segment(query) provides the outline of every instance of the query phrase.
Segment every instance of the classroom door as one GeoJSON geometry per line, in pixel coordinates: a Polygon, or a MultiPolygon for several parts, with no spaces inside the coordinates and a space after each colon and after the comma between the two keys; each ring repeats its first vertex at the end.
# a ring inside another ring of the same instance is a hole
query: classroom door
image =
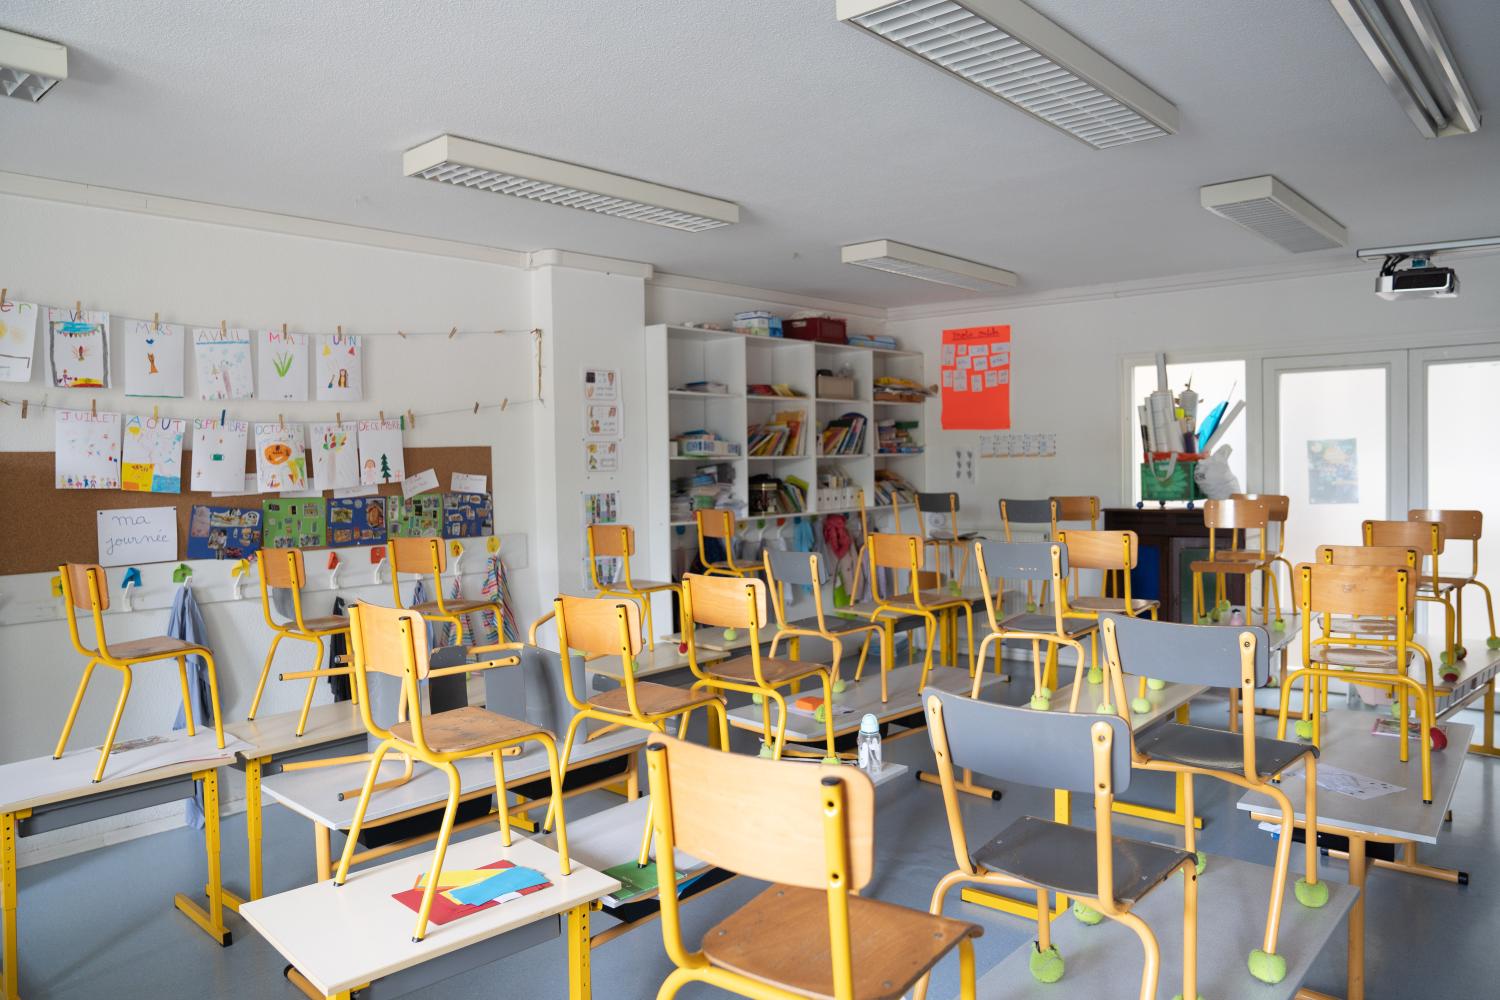
{"type": "Polygon", "coordinates": [[[1318,544],[1362,544],[1362,520],[1406,516],[1408,488],[1408,352],[1392,351],[1266,359],[1263,363],[1264,472],[1266,492],[1286,494],[1290,500],[1285,552],[1293,563],[1311,560],[1318,544]]]}

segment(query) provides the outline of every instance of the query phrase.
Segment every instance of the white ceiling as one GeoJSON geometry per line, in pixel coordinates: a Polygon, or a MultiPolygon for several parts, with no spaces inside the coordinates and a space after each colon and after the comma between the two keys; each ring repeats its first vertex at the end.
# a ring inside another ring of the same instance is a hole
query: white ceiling
{"type": "Polygon", "coordinates": [[[839,264],[840,244],[885,237],[1017,271],[1028,291],[1348,257],[1353,247],[1500,233],[1500,4],[1482,0],[1431,0],[1488,124],[1478,135],[1426,141],[1401,111],[1327,1],[1206,3],[1201,0],[1029,0],[1180,107],[1178,135],[1097,152],[836,20],[833,0],[545,0],[309,3],[299,0],[224,3],[220,0],[5,0],[0,26],[67,44],[71,77],[38,104],[0,99],[0,169],[523,250],[559,248],[650,262],[665,271],[886,307],[961,298],[965,292],[839,264]],[[730,199],[743,206],[741,224],[692,235],[403,177],[401,152],[444,131],[730,199]],[[1349,228],[1351,248],[1294,257],[1198,207],[1199,185],[1272,172],[1349,228]]]}

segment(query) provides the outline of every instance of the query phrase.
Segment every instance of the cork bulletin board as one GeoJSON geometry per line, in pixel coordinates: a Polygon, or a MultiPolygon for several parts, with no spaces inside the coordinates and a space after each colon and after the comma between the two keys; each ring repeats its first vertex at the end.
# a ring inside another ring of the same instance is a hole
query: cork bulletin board
{"type": "MultiPolygon", "coordinates": [[[[117,490],[64,490],[54,488],[54,452],[0,452],[0,575],[53,572],[64,562],[92,563],[97,561],[97,510],[173,506],[177,509],[179,560],[185,555],[191,508],[196,505],[257,506],[275,494],[214,497],[204,492],[185,492],[178,495],[117,490]]],[[[490,446],[405,448],[405,468],[413,474],[431,468],[436,472],[440,489],[447,491],[453,472],[493,476],[490,446]]],[[[190,482],[192,450],[184,451],[183,483],[190,482]]],[[[378,487],[381,495],[401,495],[400,483],[378,487]]],[[[255,468],[253,451],[247,454],[247,471],[255,468]]]]}

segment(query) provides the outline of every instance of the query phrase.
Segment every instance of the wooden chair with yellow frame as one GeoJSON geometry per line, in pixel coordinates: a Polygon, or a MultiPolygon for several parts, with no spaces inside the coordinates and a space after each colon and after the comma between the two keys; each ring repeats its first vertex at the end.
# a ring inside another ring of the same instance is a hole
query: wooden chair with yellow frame
{"type": "Polygon", "coordinates": [[[187,657],[198,656],[203,660],[208,681],[217,747],[221,749],[225,746],[214,657],[210,649],[202,645],[164,636],[151,636],[108,644],[103,616],[110,606],[106,572],[99,564],[68,564],[58,566],[70,639],[75,650],[88,660],[53,755],[54,760],[62,756],[95,667],[101,664],[122,673],[122,688],[103,744],[93,779],[94,784],[102,780],[131,688],[133,667],[144,663],[175,659],[178,669],[186,728],[189,736],[195,735],[193,700],[190,693],[187,670],[187,657]],[[77,610],[88,610],[92,616],[95,648],[89,648],[81,636],[77,610]]]}
{"type": "Polygon", "coordinates": [[[373,753],[335,878],[336,886],[344,885],[384,755],[394,749],[445,773],[449,791],[412,940],[423,940],[461,795],[461,778],[453,762],[463,759],[490,756],[493,763],[502,845],[511,846],[510,812],[506,802],[503,750],[529,742],[539,743],[547,754],[552,802],[556,805],[557,839],[560,869],[565,876],[571,873],[561,795],[563,784],[554,736],[538,725],[471,706],[427,715],[421,709],[421,683],[431,678],[518,665],[521,658],[513,652],[503,655],[514,643],[470,648],[469,654],[503,653],[490,660],[441,668],[430,666],[425,615],[407,608],[387,608],[360,602],[351,609],[351,642],[358,701],[366,731],[381,741],[373,753]],[[376,723],[370,710],[369,675],[373,672],[399,677],[410,718],[387,729],[376,723]]]}
{"type": "Polygon", "coordinates": [[[695,511],[698,552],[704,575],[719,575],[737,577],[753,576],[758,567],[737,564],[734,554],[735,519],[731,511],[719,509],[704,509],[695,511]],[[716,539],[723,545],[724,556],[723,560],[711,560],[707,554],[706,541],[709,537],[716,539]]]}
{"type": "MultiPolygon", "coordinates": [[[[1284,567],[1288,580],[1288,598],[1287,607],[1295,606],[1295,598],[1292,593],[1293,583],[1293,565],[1284,554],[1286,535],[1286,524],[1289,516],[1290,496],[1277,494],[1235,493],[1230,496],[1231,500],[1261,501],[1265,503],[1268,520],[1266,550],[1272,564],[1272,587],[1278,586],[1274,573],[1275,564],[1284,567]],[[1274,539],[1270,535],[1274,527],[1274,539]]],[[[1231,543],[1242,549],[1248,549],[1248,543],[1242,535],[1240,541],[1231,543]]],[[[1220,553],[1221,558],[1230,554],[1220,553]]],[[[1253,558],[1248,553],[1244,558],[1253,558]]]]}
{"type": "Polygon", "coordinates": [[[1446,526],[1440,521],[1412,520],[1403,521],[1383,520],[1365,520],[1363,524],[1363,541],[1367,545],[1415,548],[1420,558],[1415,584],[1417,601],[1440,605],[1444,615],[1444,648],[1440,653],[1440,663],[1445,666],[1457,666],[1459,638],[1454,595],[1459,585],[1451,578],[1442,578],[1439,563],[1447,542],[1446,526]]]}
{"type": "Polygon", "coordinates": [[[673,969],[655,996],[669,1000],[694,981],[757,1000],[897,1000],[944,957],[958,949],[961,1000],[975,998],[976,978],[972,940],[984,932],[979,925],[930,914],[857,894],[871,881],[874,865],[874,788],[867,775],[855,768],[772,762],[721,752],[667,737],[653,737],[646,752],[656,834],[663,941],[673,969]],[[772,885],[704,934],[699,950],[691,951],[683,939],[675,870],[661,861],[677,849],[719,867],[772,885]],[[775,836],[768,838],[766,824],[746,821],[748,817],[775,817],[775,836]]]}
{"type": "Polygon", "coordinates": [[[1276,553],[1268,548],[1270,503],[1262,500],[1209,499],[1203,506],[1204,523],[1208,533],[1208,555],[1206,559],[1191,561],[1193,609],[1193,623],[1204,624],[1218,620],[1229,605],[1226,578],[1232,576],[1244,577],[1247,617],[1253,624],[1255,609],[1251,582],[1258,572],[1261,577],[1261,618],[1263,624],[1272,625],[1271,606],[1275,607],[1275,627],[1280,630],[1285,628],[1274,572],[1276,553]],[[1258,549],[1236,548],[1237,534],[1243,533],[1246,539],[1250,531],[1258,532],[1258,549]],[[1211,612],[1206,605],[1203,581],[1205,574],[1214,578],[1214,601],[1211,612]],[[1228,547],[1220,547],[1218,533],[1225,530],[1229,532],[1228,547]]]}
{"type": "MultiPolygon", "coordinates": [[[[1049,498],[1051,532],[1049,538],[1055,541],[1066,524],[1087,524],[1087,530],[1098,530],[1101,504],[1098,496],[1055,496],[1049,498]]],[[[1113,573],[1105,573],[1102,594],[1109,595],[1115,593],[1116,585],[1113,573]]],[[[1078,573],[1074,571],[1072,581],[1073,592],[1079,592],[1078,573]]]]}
{"type": "Polygon", "coordinates": [[[1401,762],[1408,762],[1410,738],[1407,723],[1414,698],[1418,723],[1423,802],[1432,803],[1431,755],[1434,708],[1429,653],[1411,637],[1417,579],[1409,569],[1404,566],[1317,564],[1300,564],[1297,569],[1299,611],[1305,624],[1302,630],[1302,666],[1288,673],[1281,685],[1276,738],[1285,739],[1291,689],[1299,678],[1312,678],[1311,691],[1304,681],[1303,713],[1310,714],[1310,726],[1299,728],[1314,745],[1321,745],[1321,717],[1330,679],[1391,691],[1397,700],[1401,730],[1396,741],[1401,762]],[[1384,618],[1394,623],[1393,635],[1341,634],[1332,624],[1336,616],[1384,618]],[[1420,654],[1429,665],[1427,684],[1419,683],[1407,673],[1413,658],[1420,654]],[[1322,634],[1313,639],[1311,624],[1316,616],[1323,624],[1322,634]]]}
{"type": "Polygon", "coordinates": [[[1135,737],[1124,687],[1124,673],[1149,671],[1171,682],[1239,691],[1246,704],[1253,704],[1254,692],[1270,678],[1270,633],[1262,626],[1246,625],[1243,629],[1150,621],[1106,614],[1101,627],[1109,675],[1120,717],[1124,720],[1133,768],[1182,776],[1185,849],[1196,854],[1200,875],[1207,860],[1196,848],[1192,777],[1202,775],[1269,796],[1278,805],[1281,816],[1268,913],[1261,946],[1251,952],[1247,963],[1252,976],[1272,985],[1285,979],[1288,963],[1276,949],[1294,834],[1295,809],[1277,782],[1283,771],[1305,761],[1306,877],[1295,882],[1294,896],[1304,907],[1320,908],[1329,900],[1329,888],[1317,878],[1316,793],[1317,746],[1257,736],[1251,724],[1236,732],[1167,721],[1135,737]]]}
{"type": "Polygon", "coordinates": [[[323,639],[349,633],[349,620],[346,615],[306,616],[302,607],[301,590],[307,584],[303,552],[295,548],[264,548],[256,551],[263,617],[267,625],[273,632],[273,638],[261,671],[247,719],[253,720],[258,710],[277,648],[282,639],[293,639],[311,644],[316,650],[313,670],[279,673],[278,680],[285,681],[306,679],[308,683],[296,731],[297,737],[303,735],[318,680],[326,677],[350,675],[352,667],[323,667],[323,639]],[[273,613],[270,588],[282,588],[290,591],[293,614],[292,621],[278,624],[273,613]]]}
{"type": "MultiPolygon", "coordinates": [[[[1197,997],[1197,873],[1194,853],[1113,835],[1113,797],[1129,787],[1132,775],[1129,725],[1119,716],[1037,712],[936,690],[927,694],[924,709],[940,778],[956,868],[941,878],[934,890],[929,912],[940,914],[948,892],[965,885],[997,886],[1036,892],[1037,936],[1030,962],[1031,974],[1042,983],[1057,983],[1065,974],[1065,959],[1050,939],[1051,895],[1072,899],[1130,928],[1139,937],[1145,953],[1139,1000],[1155,1000],[1160,970],[1160,949],[1152,929],[1132,909],[1178,871],[1184,875],[1183,997],[1197,997]],[[964,825],[955,772],[962,767],[998,780],[1093,796],[1095,822],[1092,830],[1030,816],[1017,819],[987,843],[971,849],[964,825]]],[[[925,981],[914,992],[916,1000],[926,997],[925,981]]],[[[1118,956],[1095,953],[1095,960],[1118,960],[1118,956]]]]}
{"type": "Polygon", "coordinates": [[[1482,534],[1483,513],[1477,510],[1439,509],[1415,509],[1409,511],[1407,520],[1442,524],[1446,541],[1468,541],[1472,545],[1470,566],[1467,574],[1442,577],[1436,582],[1452,586],[1456,605],[1456,619],[1457,659],[1465,659],[1467,652],[1464,644],[1463,613],[1463,595],[1465,587],[1476,586],[1483,592],[1487,607],[1489,628],[1486,648],[1493,650],[1500,649],[1500,637],[1496,631],[1493,597],[1489,587],[1478,579],[1479,545],[1482,534]]]}
{"type": "Polygon", "coordinates": [[[832,646],[832,659],[829,669],[835,695],[846,688],[839,671],[845,640],[860,640],[859,655],[854,678],[858,680],[862,675],[872,638],[880,637],[880,675],[883,701],[887,700],[887,675],[891,669],[894,644],[894,621],[886,619],[874,623],[852,618],[830,617],[825,614],[822,587],[830,579],[817,553],[774,549],[767,547],[763,554],[765,575],[777,628],[768,652],[775,659],[779,644],[784,640],[788,642],[792,659],[800,658],[800,638],[822,639],[832,646]],[[796,619],[788,619],[787,586],[809,588],[813,615],[796,619]]]}
{"type": "Polygon", "coordinates": [[[644,612],[646,648],[654,650],[654,632],[651,601],[654,594],[664,592],[677,593],[679,588],[676,583],[664,581],[633,580],[630,561],[635,551],[635,533],[632,526],[617,524],[594,524],[587,527],[588,563],[592,584],[602,597],[628,597],[639,602],[644,612]],[[610,583],[600,582],[597,562],[601,558],[620,559],[623,579],[610,583]]]}
{"type": "Polygon", "coordinates": [[[427,537],[419,538],[396,537],[389,540],[392,590],[395,605],[417,613],[428,619],[452,624],[455,629],[454,644],[463,645],[464,620],[467,615],[478,612],[491,612],[499,622],[503,617],[503,611],[497,599],[457,599],[444,597],[442,575],[447,569],[447,554],[445,539],[427,537]],[[429,577],[435,598],[406,606],[400,596],[400,585],[403,572],[429,577]]]}
{"type": "MultiPolygon", "coordinates": [[[[1139,540],[1135,531],[1118,531],[1065,529],[1057,532],[1054,538],[1066,547],[1069,565],[1073,572],[1072,584],[1059,592],[1057,601],[1065,618],[1073,617],[1097,620],[1105,613],[1121,613],[1135,618],[1146,614],[1153,620],[1158,619],[1159,601],[1133,597],[1131,577],[1139,559],[1139,540]],[[1105,584],[1099,596],[1079,595],[1078,573],[1080,569],[1103,571],[1105,584]],[[1109,594],[1109,580],[1117,575],[1120,579],[1119,596],[1109,594]]],[[[1140,677],[1137,698],[1144,700],[1147,687],[1157,691],[1166,685],[1160,678],[1140,677]]],[[[1092,638],[1090,680],[1101,678],[1096,635],[1092,638]]]]}
{"type": "Polygon", "coordinates": [[[941,643],[949,647],[946,658],[956,664],[956,628],[949,625],[960,611],[966,620],[970,673],[976,675],[973,604],[981,597],[961,591],[955,594],[943,586],[924,590],[924,543],[919,535],[872,533],[868,545],[872,595],[875,606],[869,615],[872,621],[889,617],[899,619],[909,615],[919,616],[925,622],[927,639],[918,690],[924,688],[932,666],[935,646],[941,643]],[[880,570],[890,571],[893,579],[905,572],[908,582],[905,594],[882,593],[880,570]]]}
{"type": "Polygon", "coordinates": [[[720,692],[734,690],[759,699],[763,724],[762,755],[780,760],[785,746],[788,707],[780,688],[796,690],[802,681],[815,679],[821,684],[827,760],[837,762],[833,717],[828,708],[833,702],[832,677],[828,665],[761,655],[761,631],[768,623],[768,591],[764,581],[753,578],[731,578],[688,573],[682,578],[681,605],[682,627],[690,670],[696,678],[693,688],[720,692]],[[699,625],[744,630],[750,640],[744,655],[702,666],[699,662],[695,633],[699,625]],[[778,714],[773,733],[768,702],[775,702],[778,714]]]}
{"type": "MultiPolygon", "coordinates": [[[[641,610],[634,600],[608,597],[584,598],[563,595],[554,599],[554,618],[563,659],[563,692],[575,711],[566,732],[561,760],[569,762],[579,729],[586,720],[662,733],[668,720],[679,718],[678,733],[684,733],[693,709],[704,708],[712,722],[717,720],[720,745],[727,748],[729,744],[726,710],[722,698],[709,691],[687,689],[639,680],[635,677],[635,659],[642,649],[641,610]],[[620,657],[622,686],[582,699],[574,688],[572,672],[567,666],[569,656],[576,652],[588,658],[620,657]]],[[[638,861],[643,868],[647,863],[650,844],[650,822],[648,817],[638,861]]],[[[542,828],[550,832],[558,799],[553,797],[542,828]]]]}

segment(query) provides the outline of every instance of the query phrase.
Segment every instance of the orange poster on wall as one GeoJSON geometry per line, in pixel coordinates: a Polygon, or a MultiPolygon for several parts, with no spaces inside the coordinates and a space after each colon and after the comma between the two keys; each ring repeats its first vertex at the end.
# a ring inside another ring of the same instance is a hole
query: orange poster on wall
{"type": "Polygon", "coordinates": [[[1011,332],[1009,325],[943,330],[940,359],[941,381],[941,427],[952,430],[1010,430],[1011,332]]]}

